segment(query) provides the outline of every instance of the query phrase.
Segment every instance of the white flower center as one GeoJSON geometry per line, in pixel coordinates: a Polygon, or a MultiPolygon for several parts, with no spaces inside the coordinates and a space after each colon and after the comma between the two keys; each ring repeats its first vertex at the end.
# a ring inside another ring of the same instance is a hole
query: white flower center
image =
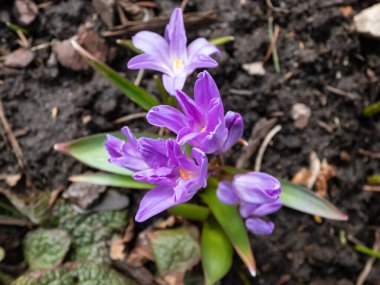
{"type": "Polygon", "coordinates": [[[185,67],[183,62],[182,60],[177,58],[178,59],[173,60],[172,67],[174,74],[175,75],[182,75],[184,72],[185,67]]]}

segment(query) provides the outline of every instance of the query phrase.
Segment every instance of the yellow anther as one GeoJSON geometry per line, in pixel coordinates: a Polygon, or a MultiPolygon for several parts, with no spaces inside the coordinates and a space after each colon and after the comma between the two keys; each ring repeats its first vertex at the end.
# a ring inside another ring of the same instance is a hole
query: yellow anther
{"type": "Polygon", "coordinates": [[[190,173],[187,171],[182,169],[178,172],[180,172],[180,176],[184,179],[186,180],[190,179],[190,173]]]}
{"type": "Polygon", "coordinates": [[[173,63],[173,64],[176,69],[180,69],[181,68],[183,64],[181,60],[179,59],[175,59],[173,63]]]}
{"type": "Polygon", "coordinates": [[[201,131],[202,132],[206,132],[206,128],[202,128],[201,131]]]}

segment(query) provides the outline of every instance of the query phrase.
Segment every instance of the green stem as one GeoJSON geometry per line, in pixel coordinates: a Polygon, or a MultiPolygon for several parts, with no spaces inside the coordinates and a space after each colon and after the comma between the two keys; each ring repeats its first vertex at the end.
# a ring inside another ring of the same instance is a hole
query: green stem
{"type": "Polygon", "coordinates": [[[355,245],[354,247],[356,251],[360,252],[367,255],[380,259],[380,252],[367,247],[362,245],[355,245]]]}
{"type": "Polygon", "coordinates": [[[184,203],[186,204],[182,204],[174,206],[168,209],[168,212],[171,214],[184,217],[185,218],[196,221],[205,221],[209,215],[210,214],[210,210],[206,207],[198,205],[184,203]]]}
{"type": "MultiPolygon", "coordinates": [[[[275,70],[278,73],[280,73],[281,70],[280,67],[278,54],[276,46],[276,44],[275,43],[273,49],[272,54],[273,62],[275,70]]],[[[272,41],[273,35],[274,37],[273,30],[273,18],[270,17],[268,23],[268,31],[270,40],[272,41]]]]}
{"type": "Polygon", "coordinates": [[[370,105],[365,107],[363,111],[363,115],[367,117],[370,117],[380,112],[380,101],[378,101],[370,105]]]}
{"type": "Polygon", "coordinates": [[[209,40],[209,42],[215,45],[221,45],[231,42],[235,40],[235,38],[236,37],[228,35],[230,36],[224,36],[212,39],[209,40]]]}

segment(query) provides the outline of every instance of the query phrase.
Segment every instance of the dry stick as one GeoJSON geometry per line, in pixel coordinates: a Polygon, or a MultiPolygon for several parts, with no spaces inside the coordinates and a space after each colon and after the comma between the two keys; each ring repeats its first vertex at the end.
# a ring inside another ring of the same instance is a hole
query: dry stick
{"type": "Polygon", "coordinates": [[[329,85],[326,85],[326,90],[337,95],[345,97],[351,100],[353,100],[355,99],[355,95],[346,91],[339,89],[329,85]]]}
{"type": "Polygon", "coordinates": [[[5,115],[3,105],[1,99],[0,102],[0,119],[1,123],[0,127],[0,132],[4,135],[4,139],[8,139],[9,142],[11,146],[11,148],[23,173],[26,174],[26,161],[25,161],[23,153],[13,133],[9,123],[5,115]]]}
{"type": "Polygon", "coordinates": [[[268,145],[274,136],[281,130],[282,126],[280,125],[276,125],[267,135],[264,140],[259,149],[257,157],[255,162],[255,166],[254,170],[258,172],[259,171],[260,171],[262,159],[265,151],[268,145]]]}
{"type": "Polygon", "coordinates": [[[138,72],[138,73],[134,82],[135,85],[138,86],[139,86],[143,78],[144,74],[144,69],[140,69],[138,72]]]}
{"type": "Polygon", "coordinates": [[[373,192],[380,192],[380,184],[379,186],[371,185],[364,185],[363,188],[364,191],[373,192]]]}
{"type": "MultiPolygon", "coordinates": [[[[273,47],[271,54],[272,52],[272,57],[275,70],[278,73],[280,73],[281,70],[280,67],[279,59],[277,49],[275,43],[273,47]]],[[[269,17],[268,22],[268,28],[269,36],[271,40],[271,42],[274,37],[273,24],[273,17],[269,17]]]]}
{"type": "Polygon", "coordinates": [[[190,0],[183,0],[181,4],[180,8],[184,11],[189,1],[190,0]]]}
{"type": "Polygon", "coordinates": [[[252,129],[250,137],[248,140],[248,145],[244,148],[243,149],[241,154],[237,160],[236,165],[237,168],[247,168],[249,164],[249,160],[255,152],[261,141],[275,124],[276,124],[277,120],[276,119],[272,119],[268,120],[266,118],[262,118],[256,123],[252,129]]]}
{"type": "MultiPolygon", "coordinates": [[[[356,285],[363,285],[365,282],[372,269],[373,265],[376,260],[376,258],[374,257],[370,257],[367,261],[356,282],[356,285]]],[[[377,231],[375,234],[376,238],[374,243],[373,246],[373,250],[376,251],[380,250],[380,231],[377,231]]]]}
{"type": "Polygon", "coordinates": [[[263,60],[263,64],[264,63],[269,59],[272,54],[273,50],[274,49],[279,35],[280,29],[278,25],[275,25],[272,39],[269,47],[263,60]]]}
{"type": "Polygon", "coordinates": [[[358,149],[358,153],[364,156],[368,156],[372,158],[375,158],[380,159],[380,153],[374,152],[360,148],[358,149]]]}
{"type": "MultiPolygon", "coordinates": [[[[142,30],[151,30],[153,31],[162,30],[166,25],[169,20],[169,17],[155,17],[148,21],[129,21],[127,24],[114,27],[112,30],[101,33],[102,37],[111,37],[123,35],[130,35],[142,30]]],[[[215,11],[203,11],[205,12],[186,13],[184,16],[184,20],[188,28],[194,25],[198,25],[207,24],[216,21],[218,17],[215,11]]]]}
{"type": "Polygon", "coordinates": [[[136,119],[141,118],[145,118],[147,114],[147,112],[139,112],[141,113],[137,113],[121,117],[113,121],[112,124],[118,124],[123,123],[136,119]]]}

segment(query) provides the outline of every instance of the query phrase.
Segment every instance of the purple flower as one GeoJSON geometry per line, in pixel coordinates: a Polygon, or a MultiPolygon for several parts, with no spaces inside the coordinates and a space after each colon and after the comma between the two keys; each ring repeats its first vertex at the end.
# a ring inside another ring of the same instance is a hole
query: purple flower
{"type": "Polygon", "coordinates": [[[173,107],[165,105],[155,106],[148,112],[147,119],[150,124],[162,127],[166,127],[177,134],[177,142],[181,145],[188,143],[200,149],[206,153],[221,153],[226,151],[234,145],[241,137],[243,133],[243,121],[241,115],[231,111],[224,115],[224,109],[218,89],[211,75],[206,71],[199,73],[194,89],[194,101],[181,91],[177,91],[176,96],[178,102],[183,112],[173,107]]]}
{"type": "Polygon", "coordinates": [[[132,176],[136,180],[158,185],[148,192],[142,199],[136,215],[136,221],[141,222],[175,205],[189,201],[196,193],[201,188],[207,186],[207,168],[208,162],[207,157],[200,149],[193,148],[191,154],[194,159],[189,158],[181,149],[174,139],[163,140],[161,139],[156,140],[142,137],[139,141],[142,155],[150,166],[148,169],[137,172],[132,176]]]}
{"type": "Polygon", "coordinates": [[[148,168],[148,166],[142,156],[139,149],[139,143],[137,139],[133,136],[128,127],[123,127],[121,131],[127,137],[128,141],[122,140],[111,135],[107,135],[107,139],[104,145],[109,155],[109,162],[114,164],[128,169],[132,171],[139,171],[148,168]]]}
{"type": "Polygon", "coordinates": [[[202,37],[195,40],[187,47],[187,39],[184,24],[182,10],[177,7],[172,13],[169,24],[166,26],[164,38],[156,33],[145,31],[140,32],[132,37],[133,45],[145,53],[133,57],[128,63],[128,69],[149,69],[158,71],[163,73],[163,83],[165,88],[169,94],[174,95],[176,90],[182,90],[187,76],[191,74],[196,68],[214,68],[219,64],[209,56],[220,51],[215,46],[202,37]]]}
{"type": "Polygon", "coordinates": [[[224,203],[234,205],[239,204],[239,210],[241,215],[246,221],[247,228],[253,233],[266,235],[272,233],[274,229],[274,223],[260,219],[264,216],[278,211],[281,207],[282,203],[279,199],[281,192],[281,185],[279,181],[269,174],[257,172],[251,172],[246,174],[239,174],[234,176],[232,183],[224,180],[219,183],[217,191],[218,198],[224,203]]]}

